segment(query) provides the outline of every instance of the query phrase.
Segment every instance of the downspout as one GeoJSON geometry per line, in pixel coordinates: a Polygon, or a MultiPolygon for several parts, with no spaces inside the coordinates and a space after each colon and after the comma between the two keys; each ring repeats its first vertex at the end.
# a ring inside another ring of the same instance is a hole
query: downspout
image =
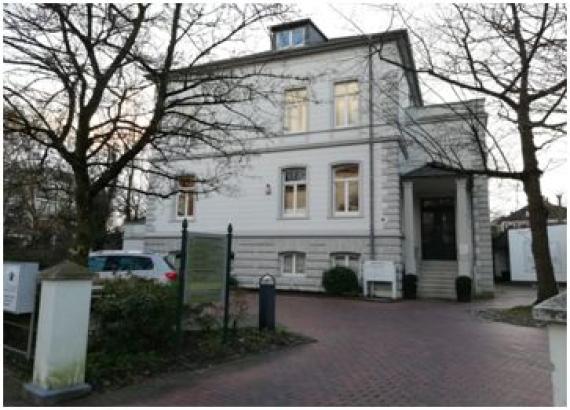
{"type": "Polygon", "coordinates": [[[374,118],[373,111],[373,78],[372,55],[372,49],[369,45],[368,59],[369,89],[368,88],[369,130],[369,192],[370,198],[369,203],[370,207],[369,230],[370,258],[372,260],[376,260],[375,243],[375,224],[374,199],[375,195],[374,186],[374,145],[373,122],[374,118]]]}
{"type": "MultiPolygon", "coordinates": [[[[468,191],[470,198],[471,234],[472,238],[471,251],[471,256],[470,260],[471,266],[472,280],[474,293],[476,296],[478,292],[477,286],[477,282],[476,277],[477,271],[475,267],[476,253],[476,246],[475,237],[476,239],[475,226],[474,208],[473,197],[473,190],[474,184],[473,177],[470,177],[468,181],[468,191]]],[[[494,256],[493,261],[494,263],[494,256]]]]}

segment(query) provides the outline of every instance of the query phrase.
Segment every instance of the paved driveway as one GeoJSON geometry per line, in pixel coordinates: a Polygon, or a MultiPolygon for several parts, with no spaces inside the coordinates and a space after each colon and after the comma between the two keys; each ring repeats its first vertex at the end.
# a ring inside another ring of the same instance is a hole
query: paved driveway
{"type": "Polygon", "coordinates": [[[514,405],[537,406],[552,405],[546,330],[484,321],[474,316],[470,309],[481,308],[481,303],[470,305],[424,300],[391,303],[371,302],[302,295],[279,295],[277,303],[278,320],[292,329],[316,338],[318,342],[267,355],[250,358],[198,373],[182,373],[170,375],[103,395],[96,394],[71,404],[75,405],[224,406],[290,405],[303,406],[315,405],[418,406],[509,406],[514,405]]]}

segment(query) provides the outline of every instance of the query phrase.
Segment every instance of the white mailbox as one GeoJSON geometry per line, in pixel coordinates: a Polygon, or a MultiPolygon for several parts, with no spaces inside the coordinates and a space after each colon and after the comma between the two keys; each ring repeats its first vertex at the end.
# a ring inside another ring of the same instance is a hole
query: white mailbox
{"type": "Polygon", "coordinates": [[[363,265],[363,274],[362,276],[364,297],[368,296],[368,286],[369,282],[390,282],[392,291],[391,294],[393,299],[398,299],[399,283],[399,273],[393,261],[366,261],[363,265]]]}
{"type": "Polygon", "coordinates": [[[16,314],[29,313],[33,311],[34,307],[39,267],[38,263],[24,262],[5,262],[3,266],[3,291],[4,311],[16,314]]]}

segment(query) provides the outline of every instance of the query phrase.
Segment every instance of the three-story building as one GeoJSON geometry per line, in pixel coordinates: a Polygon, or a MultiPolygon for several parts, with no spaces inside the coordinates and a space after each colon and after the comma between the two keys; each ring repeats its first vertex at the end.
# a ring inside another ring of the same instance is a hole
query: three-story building
{"type": "MultiPolygon", "coordinates": [[[[139,239],[146,250],[167,253],[179,250],[181,221],[187,217],[191,231],[223,233],[229,221],[233,224],[235,237],[233,273],[242,286],[256,287],[261,274],[270,273],[277,277],[277,288],[320,291],[323,271],[335,265],[348,266],[359,272],[365,260],[392,260],[402,271],[419,275],[419,296],[454,298],[454,279],[458,274],[473,277],[475,291],[480,294],[493,291],[487,180],[483,177],[472,177],[431,167],[426,153],[408,135],[426,131],[443,144],[469,140],[470,125],[465,122],[465,115],[476,116],[482,125],[486,120],[482,100],[424,106],[417,76],[413,70],[413,56],[406,31],[401,30],[369,35],[328,39],[309,19],[271,27],[271,51],[206,64],[181,71],[175,82],[204,70],[243,70],[259,66],[276,76],[258,79],[259,86],[271,91],[273,99],[260,99],[243,106],[249,115],[254,115],[272,137],[249,138],[246,144],[248,154],[233,162],[212,149],[205,149],[192,160],[173,161],[179,172],[179,194],[168,199],[153,199],[149,206],[144,232],[139,239]],[[217,172],[225,175],[222,189],[201,195],[195,194],[197,181],[210,178],[217,172]],[[374,57],[379,47],[396,64],[374,57]]],[[[481,160],[468,145],[462,154],[469,166],[481,160]]]]}

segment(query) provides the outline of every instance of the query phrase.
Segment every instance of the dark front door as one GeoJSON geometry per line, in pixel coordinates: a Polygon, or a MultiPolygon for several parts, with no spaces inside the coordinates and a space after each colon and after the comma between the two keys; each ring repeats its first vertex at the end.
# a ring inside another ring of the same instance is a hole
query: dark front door
{"type": "Polygon", "coordinates": [[[449,197],[437,198],[422,199],[421,204],[421,223],[422,255],[423,259],[428,260],[456,260],[455,220],[454,198],[449,197]]]}

